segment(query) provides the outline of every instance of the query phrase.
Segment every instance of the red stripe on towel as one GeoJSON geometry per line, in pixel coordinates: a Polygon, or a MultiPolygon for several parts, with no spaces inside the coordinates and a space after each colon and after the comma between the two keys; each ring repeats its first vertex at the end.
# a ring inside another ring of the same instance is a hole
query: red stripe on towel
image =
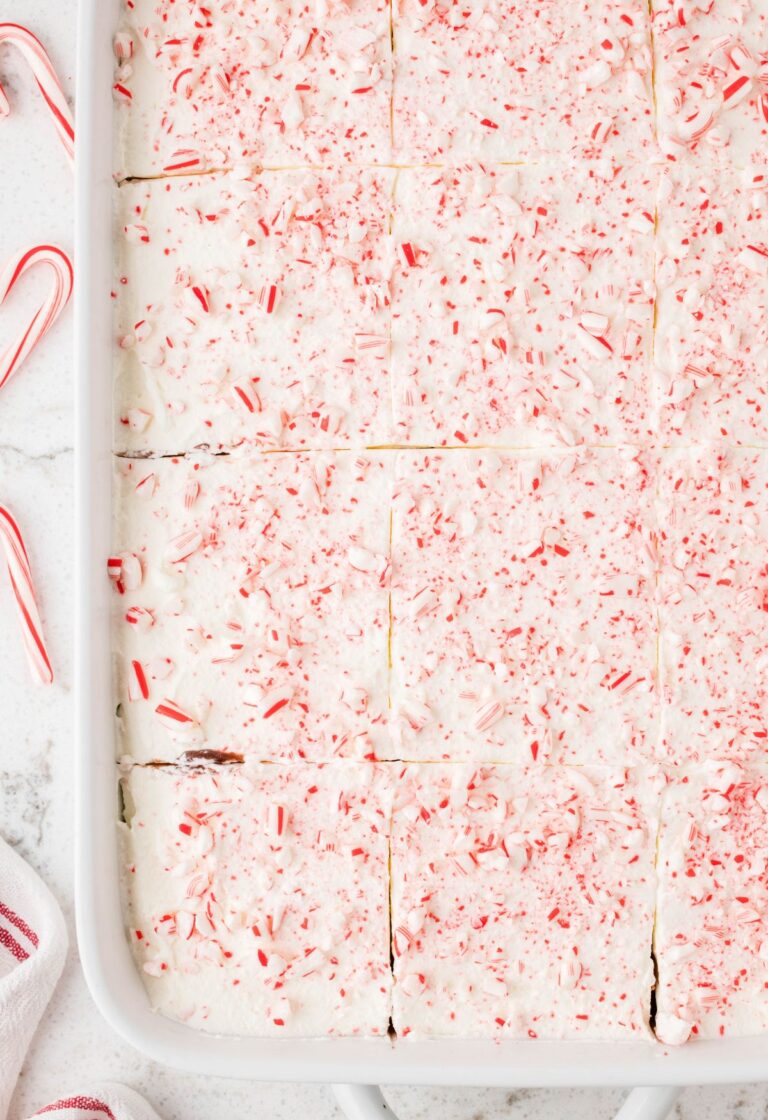
{"type": "Polygon", "coordinates": [[[5,928],[0,927],[0,947],[6,948],[18,962],[22,962],[28,959],[30,955],[13,937],[5,928]]]}
{"type": "Polygon", "coordinates": [[[8,922],[16,927],[20,932],[24,934],[36,949],[40,943],[36,934],[27,923],[12,911],[0,900],[0,917],[4,917],[8,922]]]}
{"type": "Polygon", "coordinates": [[[45,1107],[33,1115],[38,1116],[54,1111],[70,1109],[71,1110],[77,1109],[82,1110],[101,1113],[111,1120],[115,1120],[114,1114],[108,1106],[102,1102],[96,1099],[87,1097],[72,1097],[57,1101],[45,1107]]]}

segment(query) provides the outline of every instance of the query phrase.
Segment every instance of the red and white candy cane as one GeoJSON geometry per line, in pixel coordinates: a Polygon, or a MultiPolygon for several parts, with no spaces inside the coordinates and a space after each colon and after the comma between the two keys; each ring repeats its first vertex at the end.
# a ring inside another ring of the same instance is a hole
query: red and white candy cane
{"type": "Polygon", "coordinates": [[[53,272],[50,290],[28,323],[0,357],[0,390],[4,386],[50,329],[66,305],[71,295],[73,286],[73,269],[70,260],[60,248],[50,245],[41,245],[18,253],[8,261],[0,275],[0,307],[21,277],[31,269],[39,265],[46,265],[53,272]]]}
{"type": "Polygon", "coordinates": [[[33,678],[37,683],[50,684],[53,680],[53,673],[43,636],[42,625],[28,555],[17,523],[8,510],[0,505],[0,535],[5,555],[12,588],[20,618],[24,643],[33,678]]]}
{"type": "MultiPolygon", "coordinates": [[[[59,138],[71,163],[74,159],[74,148],[75,134],[73,117],[54,67],[47,52],[36,36],[26,28],[18,24],[3,22],[0,26],[0,43],[12,43],[22,54],[30,67],[45,101],[53,117],[59,138]]],[[[0,118],[10,114],[10,105],[0,84],[0,118]]]]}

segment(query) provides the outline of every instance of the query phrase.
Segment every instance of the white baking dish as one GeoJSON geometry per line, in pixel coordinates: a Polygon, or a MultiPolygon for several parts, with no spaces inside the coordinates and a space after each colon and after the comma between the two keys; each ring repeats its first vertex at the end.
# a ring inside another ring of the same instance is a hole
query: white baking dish
{"type": "MultiPolygon", "coordinates": [[[[78,545],[77,728],[77,898],[79,942],[84,969],[93,995],[105,1017],[132,1044],[156,1060],[190,1072],[258,1079],[328,1082],[516,1086],[658,1086],[758,1080],[768,1077],[768,1038],[692,1043],[674,1051],[649,1043],[428,1041],[391,1043],[387,1040],[274,1040],[219,1038],[206,1035],[152,1013],[124,932],[118,883],[117,800],[109,620],[110,587],[104,569],[110,545],[112,305],[112,40],[118,13],[118,0],[81,0],[78,77],[76,330],[77,352],[78,545]]],[[[671,1100],[669,1092],[635,1097],[632,1116],[661,1116],[671,1100]]],[[[380,1106],[380,1097],[346,1093],[344,1107],[380,1106]]]]}

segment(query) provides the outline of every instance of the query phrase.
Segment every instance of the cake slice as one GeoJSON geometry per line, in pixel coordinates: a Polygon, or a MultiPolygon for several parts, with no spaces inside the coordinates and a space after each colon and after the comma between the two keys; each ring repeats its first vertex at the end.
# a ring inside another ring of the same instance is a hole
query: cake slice
{"type": "Polygon", "coordinates": [[[220,168],[246,162],[266,165],[388,163],[391,156],[390,109],[392,83],[389,0],[206,0],[125,0],[122,27],[116,38],[117,74],[114,88],[120,131],[119,167],[124,176],[157,176],[220,168]]]}
{"type": "Polygon", "coordinates": [[[565,8],[556,0],[544,0],[536,4],[448,4],[430,0],[393,0],[395,67],[393,123],[396,160],[402,163],[459,163],[466,160],[533,162],[549,155],[620,159],[647,151],[653,143],[649,6],[642,0],[582,0],[565,8]]]}
{"type": "Polygon", "coordinates": [[[400,452],[393,517],[392,676],[393,729],[402,758],[419,761],[558,762],[634,764],[653,757],[657,724],[655,690],[656,644],[653,494],[656,479],[648,461],[636,450],[597,449],[544,454],[455,451],[400,452]]]}
{"type": "Polygon", "coordinates": [[[765,375],[768,353],[768,176],[762,172],[699,171],[678,167],[663,176],[659,203],[656,275],[658,302],[655,356],[660,435],[666,443],[689,443],[724,440],[733,443],[766,443],[768,439],[768,392],[765,375]]]}
{"type": "Polygon", "coordinates": [[[662,1042],[676,1045],[688,1039],[761,1034],[768,1030],[768,881],[766,877],[766,851],[768,847],[768,769],[762,763],[746,765],[714,760],[688,768],[673,780],[664,796],[658,860],[659,890],[655,934],[655,951],[658,967],[656,1033],[662,1042]]]}
{"type": "Polygon", "coordinates": [[[345,170],[328,172],[302,171],[206,176],[126,184],[118,192],[120,258],[118,268],[117,450],[176,454],[203,445],[216,449],[247,443],[268,448],[356,447],[387,442],[391,434],[388,368],[390,319],[388,226],[391,203],[391,172],[345,170]]]}
{"type": "Polygon", "coordinates": [[[765,55],[768,38],[768,0],[652,0],[655,86],[659,142],[666,157],[683,165],[695,164],[706,171],[717,165],[728,168],[754,166],[764,173],[766,145],[768,141],[768,60],[765,55]]]}
{"type": "Polygon", "coordinates": [[[675,763],[725,758],[763,757],[768,737],[768,704],[764,679],[768,658],[768,632],[765,621],[768,607],[768,571],[764,554],[768,535],[768,465],[765,452],[748,449],[699,448],[666,452],[659,486],[661,670],[662,682],[662,735],[666,757],[675,763]]]}
{"type": "Polygon", "coordinates": [[[387,752],[390,466],[381,456],[317,454],[118,461],[115,552],[109,565],[115,588],[115,631],[119,725],[123,750],[140,761],[172,760],[200,747],[256,760],[366,758],[387,752]]]}
{"type": "Polygon", "coordinates": [[[655,892],[654,860],[660,779],[652,768],[485,767],[407,766],[397,787],[392,848],[392,915],[395,979],[393,1021],[400,1037],[569,1038],[633,1039],[647,1037],[653,972],[651,945],[655,892]]]}
{"type": "Polygon", "coordinates": [[[397,177],[394,214],[393,345],[392,374],[397,440],[434,445],[482,444],[532,446],[583,443],[645,442],[649,429],[650,384],[648,376],[653,318],[653,276],[656,173],[637,167],[538,167],[486,169],[473,165],[455,169],[404,169],[397,177]]]}
{"type": "Polygon", "coordinates": [[[165,1016],[216,1034],[270,1036],[387,1035],[391,990],[388,890],[389,783],[385,772],[372,766],[335,765],[327,767],[234,766],[194,769],[133,767],[122,783],[126,805],[125,874],[131,942],[154,1008],[165,1016]]]}

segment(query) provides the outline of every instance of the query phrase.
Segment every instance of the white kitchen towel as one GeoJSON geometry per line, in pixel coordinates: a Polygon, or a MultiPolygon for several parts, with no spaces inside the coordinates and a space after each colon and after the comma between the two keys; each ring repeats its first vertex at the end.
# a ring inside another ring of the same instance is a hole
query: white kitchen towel
{"type": "MultiPolygon", "coordinates": [[[[18,1076],[30,1043],[61,974],[67,949],[67,933],[60,909],[48,889],[26,863],[0,837],[0,1120],[5,1120],[18,1076]]],[[[95,1089],[63,1095],[59,1100],[43,1108],[34,1115],[67,1120],[157,1120],[156,1115],[141,1097],[120,1085],[106,1084],[95,1089]]]]}
{"type": "Polygon", "coordinates": [[[32,870],[4,841],[0,839],[0,1118],[5,1117],[20,1069],[30,1042],[60,976],[67,949],[67,935],[62,915],[52,895],[32,870]]]}

